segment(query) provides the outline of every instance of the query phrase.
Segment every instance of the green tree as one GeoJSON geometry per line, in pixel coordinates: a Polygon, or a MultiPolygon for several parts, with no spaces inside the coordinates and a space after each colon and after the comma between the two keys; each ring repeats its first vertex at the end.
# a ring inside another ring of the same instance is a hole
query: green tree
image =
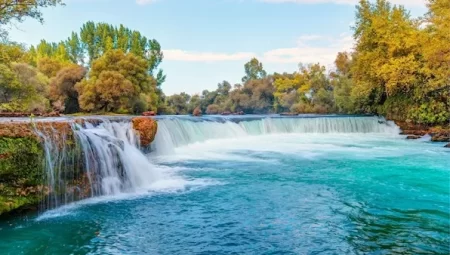
{"type": "Polygon", "coordinates": [[[173,109],[175,114],[187,114],[188,112],[188,104],[191,98],[192,97],[184,92],[181,92],[183,93],[173,95],[168,97],[167,101],[169,106],[173,109]]]}
{"type": "Polygon", "coordinates": [[[40,73],[32,66],[22,63],[12,63],[10,67],[4,65],[0,65],[0,85],[0,92],[1,96],[0,107],[0,111],[19,111],[32,112],[36,111],[43,112],[47,110],[49,106],[49,103],[47,99],[48,95],[48,81],[47,77],[40,73]]]}
{"type": "Polygon", "coordinates": [[[65,45],[67,50],[68,56],[73,63],[78,64],[83,64],[84,62],[84,50],[82,46],[81,41],[77,33],[73,32],[72,32],[71,36],[66,40],[65,45]]]}
{"type": "Polygon", "coordinates": [[[267,73],[263,68],[262,62],[261,64],[258,59],[254,58],[253,58],[248,62],[246,63],[244,67],[245,69],[245,73],[246,75],[242,78],[242,82],[244,82],[244,83],[253,79],[261,79],[265,77],[266,77],[267,73]]]}

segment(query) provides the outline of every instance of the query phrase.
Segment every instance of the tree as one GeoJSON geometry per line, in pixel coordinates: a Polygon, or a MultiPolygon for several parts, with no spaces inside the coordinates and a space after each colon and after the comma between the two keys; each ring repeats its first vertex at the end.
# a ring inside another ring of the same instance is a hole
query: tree
{"type": "Polygon", "coordinates": [[[173,109],[175,114],[187,114],[188,112],[188,101],[189,103],[191,96],[185,93],[185,92],[181,92],[183,93],[173,95],[168,97],[167,101],[169,106],[173,109]]]}
{"type": "Polygon", "coordinates": [[[78,93],[75,88],[75,85],[82,80],[85,76],[87,72],[85,68],[81,66],[74,65],[72,66],[66,67],[59,71],[56,76],[50,80],[50,96],[54,102],[53,105],[59,111],[64,111],[64,113],[77,113],[80,109],[78,101],[78,93]]]}
{"type": "Polygon", "coordinates": [[[84,80],[75,86],[79,94],[80,106],[83,110],[92,111],[134,112],[138,109],[143,111],[152,109],[156,110],[157,105],[156,82],[147,72],[148,64],[146,60],[131,53],[125,53],[120,50],[113,50],[107,52],[101,57],[94,61],[88,76],[89,80],[84,80]],[[113,91],[108,90],[117,90],[125,95],[123,97],[113,91]],[[131,85],[132,89],[128,86],[131,85]]]}
{"type": "Polygon", "coordinates": [[[72,62],[76,64],[83,64],[84,62],[84,50],[81,44],[80,38],[79,37],[77,33],[73,32],[72,32],[71,36],[66,40],[65,45],[67,49],[68,55],[71,61],[72,62]]]}
{"type": "Polygon", "coordinates": [[[0,65],[0,85],[0,92],[1,96],[0,103],[0,111],[21,111],[30,112],[37,111],[42,112],[48,110],[49,103],[47,99],[48,95],[48,79],[44,75],[40,73],[33,67],[23,63],[14,63],[9,67],[5,65],[0,65]]]}
{"type": "Polygon", "coordinates": [[[37,69],[48,77],[53,77],[63,68],[71,64],[66,62],[65,63],[58,60],[54,58],[46,57],[41,57],[37,62],[37,69]]]}
{"type": "Polygon", "coordinates": [[[0,64],[4,64],[8,65],[13,62],[23,62],[28,60],[29,56],[29,55],[26,49],[23,45],[15,43],[0,43],[0,64]]]}
{"type": "Polygon", "coordinates": [[[195,108],[200,106],[201,104],[201,99],[200,95],[197,94],[192,96],[191,97],[189,101],[187,111],[188,113],[193,112],[195,108]]]}
{"type": "MultiPolygon", "coordinates": [[[[114,112],[118,111],[122,108],[126,108],[129,103],[130,98],[134,95],[134,88],[133,84],[120,73],[116,71],[105,71],[100,74],[99,78],[95,81],[95,89],[98,96],[98,101],[95,103],[98,105],[97,109],[103,110],[107,112],[114,112]]],[[[125,111],[127,109],[122,109],[125,111]]]]}
{"type": "MultiPolygon", "coordinates": [[[[0,26],[6,25],[12,22],[23,22],[25,18],[29,17],[37,20],[42,23],[44,22],[43,16],[40,10],[42,8],[53,6],[61,5],[63,4],[61,0],[5,0],[0,1],[0,26]]],[[[2,34],[4,39],[8,33],[0,28],[0,37],[2,34]]]]}
{"type": "Polygon", "coordinates": [[[266,77],[267,74],[263,67],[262,63],[258,62],[260,61],[255,58],[252,58],[250,61],[245,64],[245,67],[244,65],[246,75],[242,78],[242,82],[244,82],[244,83],[253,79],[260,79],[266,77]]]}
{"type": "Polygon", "coordinates": [[[15,74],[9,67],[3,64],[0,64],[0,78],[1,76],[0,83],[0,110],[4,111],[5,110],[9,110],[5,105],[5,104],[10,103],[13,99],[16,93],[18,93],[21,89],[21,87],[16,75],[15,74]]]}
{"type": "Polygon", "coordinates": [[[421,75],[416,71],[420,70],[421,63],[418,24],[409,18],[409,14],[403,7],[391,6],[386,0],[378,0],[373,4],[366,0],[361,0],[357,10],[356,23],[354,37],[356,41],[356,50],[354,54],[352,70],[352,75],[355,86],[352,92],[353,99],[357,105],[356,106],[366,112],[377,112],[378,106],[383,105],[387,98],[399,94],[410,93],[421,81],[421,75]]]}

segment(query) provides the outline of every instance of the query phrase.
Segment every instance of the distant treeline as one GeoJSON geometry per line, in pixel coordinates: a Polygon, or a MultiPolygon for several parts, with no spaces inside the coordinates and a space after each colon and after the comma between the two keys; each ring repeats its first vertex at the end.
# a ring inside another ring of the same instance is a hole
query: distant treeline
{"type": "MultiPolygon", "coordinates": [[[[414,20],[403,7],[392,5],[386,0],[378,0],[372,3],[366,0],[360,0],[356,10],[354,32],[355,46],[352,52],[341,52],[336,56],[335,68],[329,72],[320,64],[299,65],[299,70],[293,73],[267,74],[262,65],[256,58],[244,65],[245,74],[241,83],[233,85],[226,81],[219,83],[215,91],[206,90],[196,95],[180,94],[165,96],[161,89],[165,76],[159,66],[164,57],[159,43],[121,25],[117,27],[108,24],[88,22],[83,25],[79,33],[73,31],[67,40],[57,43],[50,43],[42,40],[40,44],[29,48],[10,42],[0,43],[0,111],[49,111],[54,110],[66,113],[91,112],[139,113],[150,110],[163,114],[190,114],[196,109],[208,114],[219,114],[224,112],[265,113],[345,113],[354,114],[367,113],[384,115],[391,119],[403,120],[432,125],[448,123],[450,112],[450,0],[428,0],[428,13],[423,17],[414,20]]],[[[5,24],[15,17],[11,15],[15,10],[17,15],[27,15],[23,9],[0,8],[0,25],[5,24]]],[[[59,4],[57,0],[44,0],[42,7],[59,4]]],[[[31,18],[36,13],[32,10],[28,14],[31,18]]]]}

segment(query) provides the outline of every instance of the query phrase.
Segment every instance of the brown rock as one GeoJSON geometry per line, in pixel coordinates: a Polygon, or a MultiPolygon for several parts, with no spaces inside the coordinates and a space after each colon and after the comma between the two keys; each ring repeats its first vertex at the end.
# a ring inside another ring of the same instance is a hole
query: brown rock
{"type": "Polygon", "coordinates": [[[192,115],[195,116],[202,116],[202,112],[200,108],[201,107],[196,107],[193,112],[192,115]]]}
{"type": "Polygon", "coordinates": [[[141,146],[145,147],[149,146],[152,141],[153,143],[157,130],[157,122],[154,120],[150,118],[144,117],[137,117],[132,119],[132,122],[134,130],[138,133],[140,140],[140,142],[141,146]]]}
{"type": "Polygon", "coordinates": [[[411,140],[422,138],[420,137],[422,136],[417,135],[409,135],[405,138],[411,140]]]}
{"type": "Polygon", "coordinates": [[[450,142],[450,137],[449,133],[445,132],[439,132],[441,133],[436,133],[432,134],[432,136],[431,141],[436,142],[450,142]]]}
{"type": "Polygon", "coordinates": [[[448,144],[443,147],[447,148],[450,148],[450,143],[448,143],[448,144]]]}

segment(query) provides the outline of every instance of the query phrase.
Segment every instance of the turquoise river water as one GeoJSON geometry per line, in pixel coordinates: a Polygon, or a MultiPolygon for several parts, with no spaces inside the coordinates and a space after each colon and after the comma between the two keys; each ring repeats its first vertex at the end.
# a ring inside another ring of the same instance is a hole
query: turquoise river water
{"type": "MultiPolygon", "coordinates": [[[[399,134],[396,126],[373,117],[352,117],[224,119],[218,118],[198,121],[187,118],[160,119],[158,135],[151,153],[144,155],[149,164],[137,164],[136,171],[153,173],[145,184],[134,188],[132,192],[117,192],[69,204],[46,212],[0,221],[0,254],[450,254],[450,150],[443,148],[443,144],[429,142],[426,138],[412,141],[399,134]]],[[[113,129],[105,126],[103,132],[128,127],[124,124],[113,129]]],[[[133,155],[140,152],[128,151],[133,161],[137,161],[133,155]]],[[[103,127],[91,127],[96,130],[103,127]]]]}

